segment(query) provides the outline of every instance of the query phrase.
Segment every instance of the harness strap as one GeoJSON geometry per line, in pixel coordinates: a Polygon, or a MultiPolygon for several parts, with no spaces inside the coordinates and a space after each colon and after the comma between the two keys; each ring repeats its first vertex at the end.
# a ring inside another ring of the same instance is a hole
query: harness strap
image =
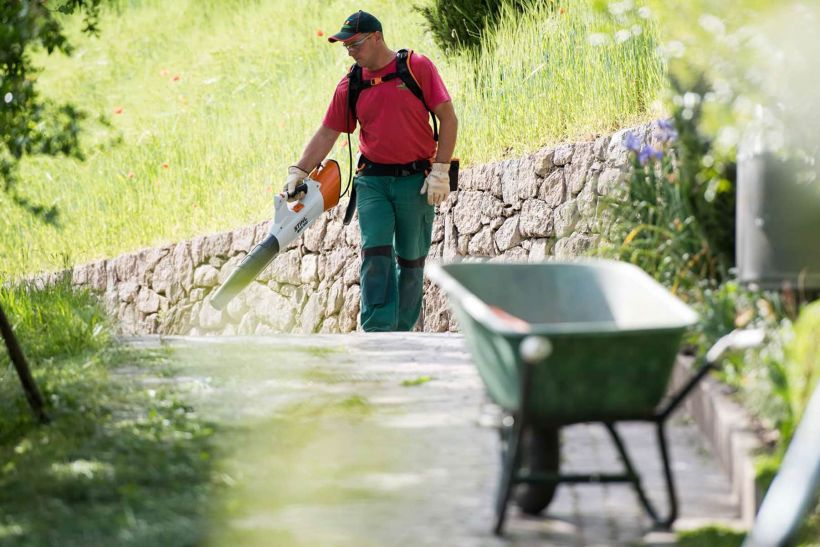
{"type": "Polygon", "coordinates": [[[434,139],[437,143],[439,137],[438,130],[437,118],[425,101],[422,89],[409,66],[413,51],[402,49],[397,52],[397,71],[383,76],[363,81],[362,72],[362,67],[357,64],[353,64],[348,74],[348,103],[349,109],[354,119],[358,120],[356,107],[360,93],[365,90],[396,78],[400,78],[407,87],[422,103],[432,118],[434,139]]]}

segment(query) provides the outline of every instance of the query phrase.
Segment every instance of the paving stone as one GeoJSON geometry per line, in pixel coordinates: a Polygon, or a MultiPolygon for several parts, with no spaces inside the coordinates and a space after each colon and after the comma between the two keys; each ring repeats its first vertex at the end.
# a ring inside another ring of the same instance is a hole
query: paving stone
{"type": "MultiPolygon", "coordinates": [[[[275,532],[298,544],[379,545],[392,544],[481,546],[674,544],[674,534],[654,532],[630,485],[561,484],[544,517],[524,516],[511,505],[503,540],[492,535],[494,494],[499,472],[499,440],[496,430],[478,425],[488,401],[461,335],[420,333],[281,335],[258,337],[147,337],[131,340],[136,346],[169,345],[180,374],[176,380],[198,413],[228,428],[242,424],[243,445],[226,447],[225,474],[237,468],[236,483],[228,492],[238,508],[227,521],[210,527],[230,531],[230,537],[237,541],[275,532]],[[319,401],[362,405],[363,411],[309,413],[319,401]],[[277,434],[272,437],[261,428],[255,437],[253,426],[275,418],[277,434]],[[281,420],[296,407],[293,429],[305,435],[293,437],[281,420]],[[285,474],[271,462],[290,461],[285,474]]],[[[739,511],[731,498],[730,485],[695,428],[682,414],[672,417],[667,428],[679,497],[680,526],[700,526],[707,522],[734,523],[739,511]]],[[[598,424],[580,424],[562,428],[562,472],[620,472],[619,460],[606,430],[598,424]]],[[[642,477],[650,499],[666,511],[662,472],[652,424],[628,422],[617,426],[642,477]]]]}

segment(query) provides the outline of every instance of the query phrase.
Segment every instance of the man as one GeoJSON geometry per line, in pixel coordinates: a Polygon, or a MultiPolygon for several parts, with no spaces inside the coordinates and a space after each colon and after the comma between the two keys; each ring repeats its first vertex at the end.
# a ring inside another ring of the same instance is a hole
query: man
{"type": "Polygon", "coordinates": [[[286,188],[291,195],[297,184],[329,153],[341,132],[353,132],[359,122],[361,159],[354,183],[362,242],[360,323],[365,331],[410,331],[417,322],[422,305],[423,267],[430,245],[435,206],[443,202],[449,194],[449,168],[457,133],[457,119],[448,93],[433,63],[419,54],[412,54],[406,62],[423,95],[424,102],[417,98],[400,77],[380,79],[397,71],[397,53],[389,48],[384,40],[381,23],[371,14],[359,11],[348,18],[339,32],[329,38],[330,43],[340,41],[361,70],[361,81],[374,84],[361,90],[352,113],[347,99],[351,79],[347,75],[339,82],[321,126],[307,144],[298,163],[289,167],[286,188]],[[440,131],[437,143],[428,120],[428,108],[439,119],[440,131]]]}

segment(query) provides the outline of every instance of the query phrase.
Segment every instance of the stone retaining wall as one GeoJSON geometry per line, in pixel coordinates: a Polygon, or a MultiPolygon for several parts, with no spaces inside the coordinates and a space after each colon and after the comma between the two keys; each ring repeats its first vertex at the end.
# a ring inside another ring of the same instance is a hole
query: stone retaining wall
{"type": "MultiPolygon", "coordinates": [[[[233,231],[214,234],[75,267],[71,272],[73,283],[102,293],[110,310],[119,320],[122,334],[262,334],[278,332],[347,332],[356,330],[359,307],[360,237],[356,220],[346,227],[342,223],[345,202],[320,218],[300,238],[281,252],[264,272],[221,313],[207,303],[208,294],[218,286],[249,251],[267,233],[268,221],[233,231]]],[[[559,145],[516,159],[469,167],[459,175],[459,189],[439,208],[433,228],[433,243],[428,260],[455,260],[468,257],[485,257],[491,260],[542,260],[551,256],[565,258],[577,256],[595,244],[594,228],[598,198],[623,185],[629,168],[629,152],[624,146],[624,135],[631,130],[641,141],[653,145],[659,142],[661,131],[656,122],[589,141],[559,145]]],[[[442,294],[427,281],[420,329],[435,332],[456,329],[442,294]]],[[[40,277],[40,282],[51,282],[60,273],[40,277]]]]}

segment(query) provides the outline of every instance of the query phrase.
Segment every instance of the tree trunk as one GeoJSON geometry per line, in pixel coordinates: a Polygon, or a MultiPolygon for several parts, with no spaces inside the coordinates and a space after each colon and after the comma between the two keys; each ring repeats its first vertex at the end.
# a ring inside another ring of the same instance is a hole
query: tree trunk
{"type": "Polygon", "coordinates": [[[42,423],[47,423],[49,421],[44,409],[44,402],[40,392],[33,378],[22,350],[16,338],[8,320],[0,304],[0,331],[5,342],[11,360],[14,365],[23,387],[27,400],[38,420],[42,423]]]}

